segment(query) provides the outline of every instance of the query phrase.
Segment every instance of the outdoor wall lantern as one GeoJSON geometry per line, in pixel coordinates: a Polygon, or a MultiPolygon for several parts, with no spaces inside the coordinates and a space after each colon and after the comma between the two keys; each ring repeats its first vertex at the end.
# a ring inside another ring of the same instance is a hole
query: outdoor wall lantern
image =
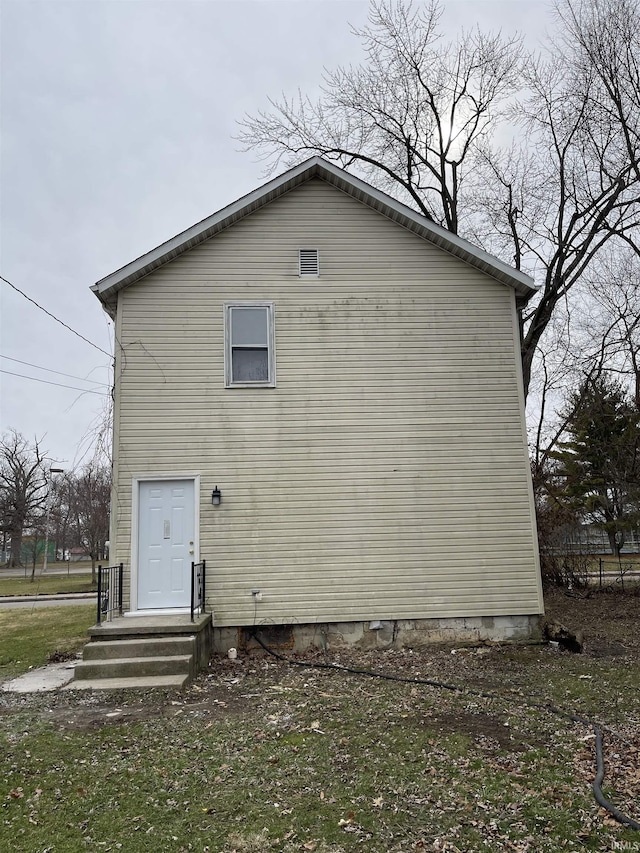
{"type": "Polygon", "coordinates": [[[219,506],[221,502],[221,493],[217,485],[213,491],[212,490],[211,501],[213,506],[219,506]]]}

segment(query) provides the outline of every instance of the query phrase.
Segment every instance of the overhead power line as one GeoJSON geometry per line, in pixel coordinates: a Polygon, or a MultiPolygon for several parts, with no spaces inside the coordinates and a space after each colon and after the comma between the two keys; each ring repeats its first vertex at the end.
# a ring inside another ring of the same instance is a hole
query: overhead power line
{"type": "Polygon", "coordinates": [[[111,396],[107,393],[89,389],[85,389],[45,380],[1,369],[0,368],[0,373],[2,373],[39,382],[46,384],[78,391],[95,394],[102,396],[111,396]]]}
{"type": "Polygon", "coordinates": [[[6,283],[17,292],[54,320],[78,337],[99,351],[111,358],[111,354],[106,351],[91,341],[54,315],[30,297],[23,291],[7,279],[0,275],[0,279],[6,283]]]}
{"type": "Polygon", "coordinates": [[[111,387],[108,383],[99,382],[94,380],[85,379],[85,378],[72,375],[59,371],[48,368],[30,363],[4,355],[0,354],[0,358],[14,362],[37,369],[52,373],[84,382],[88,382],[90,384],[99,385],[103,387],[111,387]]]}

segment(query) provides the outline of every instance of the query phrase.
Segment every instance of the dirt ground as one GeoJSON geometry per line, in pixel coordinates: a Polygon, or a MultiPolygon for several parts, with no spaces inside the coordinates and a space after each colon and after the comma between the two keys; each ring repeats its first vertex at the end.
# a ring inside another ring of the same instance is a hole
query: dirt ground
{"type": "MultiPolygon", "coordinates": [[[[291,696],[298,696],[329,718],[341,715],[341,696],[359,696],[364,710],[373,708],[380,683],[371,672],[413,682],[398,691],[397,713],[409,729],[467,737],[485,765],[516,773],[523,756],[532,749],[547,753],[550,720],[556,719],[554,708],[559,709],[557,732],[566,733],[573,727],[576,747],[572,764],[576,790],[589,794],[595,773],[593,732],[588,726],[574,726],[565,714],[572,713],[599,723],[605,730],[605,781],[619,809],[637,820],[640,794],[640,594],[571,592],[553,587],[545,591],[546,619],[583,636],[583,652],[578,655],[542,642],[518,645],[491,643],[431,646],[418,649],[311,651],[281,661],[260,650],[232,661],[223,656],[212,657],[209,667],[183,692],[78,693],[62,691],[46,694],[0,694],[0,717],[24,710],[47,723],[64,737],[157,720],[159,729],[171,727],[173,718],[182,716],[202,732],[233,719],[259,732],[274,719],[285,735],[292,711],[291,696]],[[331,673],[325,669],[338,666],[344,671],[331,673]]],[[[620,827],[593,803],[586,811],[585,823],[608,822],[616,833],[620,827]]]]}
{"type": "Polygon", "coordinates": [[[619,592],[579,591],[570,593],[558,587],[552,586],[545,589],[545,607],[547,620],[560,622],[574,632],[582,632],[584,640],[584,654],[594,657],[629,657],[637,662],[640,658],[640,588],[624,595],[619,592]]]}
{"type": "MultiPolygon", "coordinates": [[[[534,668],[543,682],[547,668],[565,660],[568,667],[572,659],[610,661],[617,669],[640,662],[640,595],[613,593],[569,593],[557,587],[545,589],[546,621],[560,623],[583,637],[584,647],[581,656],[564,651],[552,651],[546,643],[537,643],[528,648],[506,644],[436,645],[418,650],[407,649],[363,651],[348,649],[334,653],[309,650],[302,655],[286,655],[298,663],[329,664],[385,673],[409,679],[424,678],[453,685],[464,685],[473,691],[511,691],[521,695],[535,693],[534,668]]],[[[273,659],[259,649],[233,662],[222,656],[213,656],[207,671],[177,700],[173,694],[160,691],[114,694],[62,692],[36,695],[0,694],[0,716],[17,707],[46,707],[48,718],[61,729],[90,730],[126,721],[135,722],[154,717],[175,714],[175,705],[183,705],[210,718],[246,713],[250,706],[264,701],[264,692],[246,696],[243,684],[250,676],[265,681],[264,690],[273,689],[291,664],[273,659]]],[[[454,719],[436,715],[431,719],[445,729],[504,740],[504,731],[482,716],[457,714],[454,719]]]]}

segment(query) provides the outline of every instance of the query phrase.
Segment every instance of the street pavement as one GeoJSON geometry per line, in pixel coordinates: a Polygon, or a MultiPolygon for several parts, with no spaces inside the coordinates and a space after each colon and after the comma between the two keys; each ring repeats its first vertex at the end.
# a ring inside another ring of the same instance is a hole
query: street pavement
{"type": "MultiPolygon", "coordinates": [[[[28,608],[48,606],[71,606],[96,601],[97,593],[76,593],[44,595],[0,596],[0,609],[19,608],[28,608]]],[[[42,566],[36,566],[35,581],[44,576],[65,576],[91,573],[91,567],[84,563],[79,564],[69,563],[53,563],[48,565],[45,573],[42,566]]],[[[31,568],[9,568],[2,566],[0,570],[0,578],[31,578],[31,568]]]]}
{"type": "MultiPolygon", "coordinates": [[[[59,575],[64,575],[87,574],[91,572],[91,566],[84,563],[54,563],[48,565],[44,573],[42,565],[36,566],[35,573],[36,579],[42,576],[59,575]]],[[[0,578],[19,577],[31,577],[32,567],[26,567],[10,568],[3,565],[0,569],[0,578]]]]}
{"type": "Polygon", "coordinates": [[[28,608],[52,606],[70,606],[89,603],[97,601],[97,593],[82,593],[80,594],[65,594],[30,596],[6,596],[0,597],[0,610],[14,608],[28,608]]]}

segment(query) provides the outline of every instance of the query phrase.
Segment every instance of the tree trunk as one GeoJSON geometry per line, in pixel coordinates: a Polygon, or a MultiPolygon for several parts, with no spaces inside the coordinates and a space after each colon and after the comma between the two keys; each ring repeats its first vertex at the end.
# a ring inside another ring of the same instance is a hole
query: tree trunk
{"type": "Polygon", "coordinates": [[[621,553],[625,540],[624,534],[621,534],[620,531],[610,530],[608,532],[608,536],[611,552],[619,561],[620,559],[621,553]]]}
{"type": "Polygon", "coordinates": [[[18,568],[22,566],[21,556],[22,548],[22,528],[11,530],[11,555],[8,561],[7,565],[12,568],[18,568]]]}

